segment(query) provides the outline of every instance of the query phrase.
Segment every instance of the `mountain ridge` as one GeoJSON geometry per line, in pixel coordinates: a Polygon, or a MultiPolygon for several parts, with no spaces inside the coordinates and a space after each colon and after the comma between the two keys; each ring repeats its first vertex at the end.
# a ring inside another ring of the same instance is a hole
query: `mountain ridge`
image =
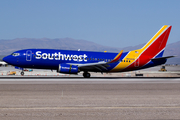
{"type": "MultiPolygon", "coordinates": [[[[15,51],[23,49],[37,48],[46,49],[58,49],[73,50],[77,50],[79,49],[85,51],[96,51],[101,52],[105,51],[112,52],[118,52],[121,50],[128,51],[142,48],[145,44],[146,43],[133,46],[129,46],[122,48],[112,47],[100,45],[96,43],[93,42],[80,39],[66,38],[58,38],[54,39],[46,38],[15,38],[17,39],[5,40],[0,40],[0,55],[5,55],[10,54],[15,51]]],[[[164,56],[175,55],[177,55],[178,58],[180,58],[180,41],[173,43],[167,45],[164,54],[164,56]]]]}

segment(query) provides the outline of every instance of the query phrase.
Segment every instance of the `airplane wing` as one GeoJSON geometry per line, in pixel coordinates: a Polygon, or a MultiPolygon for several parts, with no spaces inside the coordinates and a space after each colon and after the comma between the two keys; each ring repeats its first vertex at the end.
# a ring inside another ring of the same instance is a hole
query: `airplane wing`
{"type": "Polygon", "coordinates": [[[121,50],[117,56],[111,61],[107,62],[103,61],[101,61],[94,63],[80,64],[78,64],[78,68],[82,69],[83,70],[93,70],[91,69],[95,70],[94,69],[98,71],[107,70],[109,70],[106,68],[110,66],[107,64],[113,63],[119,61],[120,58],[123,52],[123,50],[121,50]]]}

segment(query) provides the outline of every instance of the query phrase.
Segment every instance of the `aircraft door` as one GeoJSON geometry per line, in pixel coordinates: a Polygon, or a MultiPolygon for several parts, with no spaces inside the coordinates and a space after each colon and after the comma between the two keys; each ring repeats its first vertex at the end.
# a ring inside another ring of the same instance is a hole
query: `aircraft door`
{"type": "Polygon", "coordinates": [[[26,61],[31,61],[32,57],[32,51],[31,50],[27,50],[26,53],[26,61]]]}
{"type": "Polygon", "coordinates": [[[139,58],[134,59],[137,61],[135,61],[134,65],[135,67],[139,67],[139,60],[140,62],[139,58]],[[138,60],[136,60],[136,59],[137,59],[138,60]]]}

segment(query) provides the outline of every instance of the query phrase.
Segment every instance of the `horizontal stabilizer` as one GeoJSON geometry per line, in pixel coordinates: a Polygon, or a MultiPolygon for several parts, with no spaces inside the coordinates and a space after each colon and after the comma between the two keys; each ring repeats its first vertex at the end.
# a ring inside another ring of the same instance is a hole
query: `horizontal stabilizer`
{"type": "Polygon", "coordinates": [[[166,59],[174,57],[177,57],[175,56],[167,56],[165,57],[153,58],[150,60],[157,60],[166,59]]]}

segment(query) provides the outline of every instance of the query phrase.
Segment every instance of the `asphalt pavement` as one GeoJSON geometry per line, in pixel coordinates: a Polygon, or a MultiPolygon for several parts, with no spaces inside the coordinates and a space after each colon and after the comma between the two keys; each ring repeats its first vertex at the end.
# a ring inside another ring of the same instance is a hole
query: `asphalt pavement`
{"type": "Polygon", "coordinates": [[[0,116],[1,120],[57,120],[61,119],[72,120],[86,120],[84,119],[93,120],[95,119],[102,120],[137,119],[180,119],[180,78],[155,78],[157,79],[149,78],[124,78],[116,77],[112,78],[108,77],[102,78],[103,77],[98,77],[87,79],[79,77],[75,77],[69,78],[70,77],[50,78],[46,79],[40,78],[35,79],[30,77],[28,79],[24,78],[23,79],[15,78],[6,78],[0,79],[0,116]]]}

